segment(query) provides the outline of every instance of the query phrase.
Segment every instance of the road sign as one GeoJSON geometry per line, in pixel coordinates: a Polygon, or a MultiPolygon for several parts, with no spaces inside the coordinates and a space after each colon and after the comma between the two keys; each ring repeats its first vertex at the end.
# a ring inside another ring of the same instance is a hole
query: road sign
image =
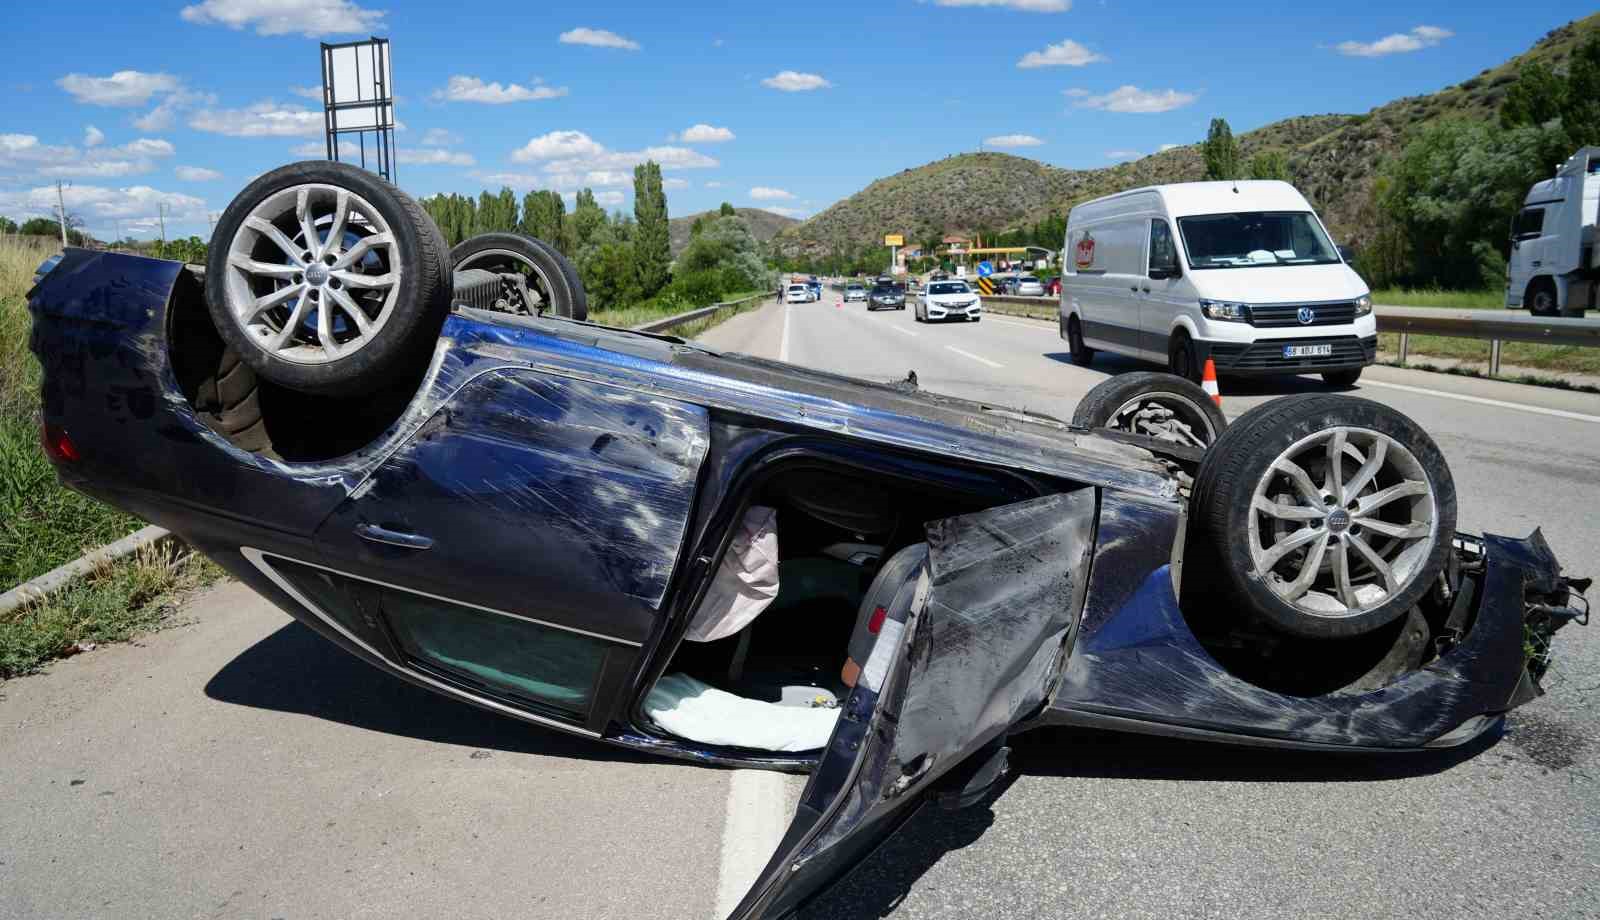
{"type": "Polygon", "coordinates": [[[884,238],[884,246],[897,247],[904,245],[904,238],[903,234],[886,234],[884,238]]]}
{"type": "Polygon", "coordinates": [[[995,292],[994,285],[991,279],[987,277],[980,277],[977,281],[977,286],[980,292],[986,295],[993,295],[995,292]]]}
{"type": "Polygon", "coordinates": [[[986,260],[978,263],[977,268],[978,275],[981,277],[987,277],[994,273],[994,268],[991,262],[986,260]]]}

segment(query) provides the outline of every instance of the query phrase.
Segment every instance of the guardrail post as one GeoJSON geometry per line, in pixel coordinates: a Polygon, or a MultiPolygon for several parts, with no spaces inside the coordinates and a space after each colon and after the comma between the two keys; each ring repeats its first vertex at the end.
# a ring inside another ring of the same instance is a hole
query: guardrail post
{"type": "Polygon", "coordinates": [[[1408,358],[1409,344],[1409,333],[1403,332],[1399,334],[1398,351],[1398,364],[1405,367],[1408,358]]]}
{"type": "Polygon", "coordinates": [[[1496,377],[1500,375],[1501,358],[1502,350],[1502,341],[1497,338],[1491,340],[1490,345],[1489,370],[1489,374],[1496,377]]]}

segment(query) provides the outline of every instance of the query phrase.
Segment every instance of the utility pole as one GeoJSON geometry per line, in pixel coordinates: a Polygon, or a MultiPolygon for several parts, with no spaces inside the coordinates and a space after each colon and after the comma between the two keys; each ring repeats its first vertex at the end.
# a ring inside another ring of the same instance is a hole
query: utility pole
{"type": "Polygon", "coordinates": [[[164,258],[165,254],[166,239],[164,223],[165,202],[158,202],[158,218],[160,225],[161,244],[159,256],[164,258]]]}
{"type": "Polygon", "coordinates": [[[64,200],[61,180],[56,179],[56,187],[58,199],[58,209],[59,225],[61,233],[61,239],[63,250],[68,246],[67,221],[64,206],[64,200]]]}

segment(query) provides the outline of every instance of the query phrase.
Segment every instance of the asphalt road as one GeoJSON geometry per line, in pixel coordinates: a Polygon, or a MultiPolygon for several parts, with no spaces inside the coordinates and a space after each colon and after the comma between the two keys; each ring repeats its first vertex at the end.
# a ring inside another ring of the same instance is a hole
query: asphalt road
{"type": "MultiPolygon", "coordinates": [[[[1015,739],[1016,780],[988,804],[955,814],[925,811],[810,915],[816,917],[970,918],[1597,917],[1600,902],[1600,634],[1575,627],[1558,637],[1558,669],[1549,695],[1514,713],[1505,737],[1455,753],[1380,759],[1275,753],[1062,730],[1041,731],[1015,739]]],[[[1461,529],[1522,535],[1539,525],[1570,572],[1600,574],[1600,400],[1598,396],[1388,368],[1369,368],[1354,393],[1406,411],[1440,443],[1457,481],[1461,529]]],[[[1152,366],[1104,355],[1091,369],[1072,366],[1052,324],[990,315],[977,324],[919,325],[908,310],[871,313],[830,293],[821,303],[779,307],[736,318],[706,335],[708,344],[880,380],[901,379],[914,369],[923,388],[1069,418],[1078,399],[1107,374],[1152,366]]],[[[1224,386],[1224,411],[1232,416],[1280,394],[1325,389],[1319,377],[1300,377],[1224,386]]]]}
{"type": "MultiPolygon", "coordinates": [[[[802,780],[768,773],[708,769],[643,758],[482,713],[409,687],[344,655],[237,585],[222,585],[188,605],[185,626],[56,664],[47,674],[0,685],[0,917],[560,917],[697,918],[721,916],[772,849],[802,780]]],[[[811,917],[1585,917],[1600,903],[1600,793],[1596,793],[1600,642],[1592,631],[1566,631],[1551,695],[1518,712],[1506,738],[1449,756],[1376,760],[1282,755],[1055,730],[1016,739],[1016,780],[988,803],[956,814],[922,813],[811,917]]],[[[1456,473],[1463,527],[1521,534],[1541,524],[1570,570],[1600,573],[1600,397],[1377,368],[1359,392],[1408,411],[1438,438],[1456,473]]],[[[904,314],[836,308],[832,297],[820,304],[764,307],[709,331],[706,344],[884,380],[916,370],[924,387],[1068,417],[1077,398],[1107,373],[1144,366],[1115,359],[1087,370],[1069,365],[1050,325],[993,316],[976,325],[920,326],[904,314]]],[[[1227,412],[1321,382],[1301,379],[1226,393],[1227,412]]]]}

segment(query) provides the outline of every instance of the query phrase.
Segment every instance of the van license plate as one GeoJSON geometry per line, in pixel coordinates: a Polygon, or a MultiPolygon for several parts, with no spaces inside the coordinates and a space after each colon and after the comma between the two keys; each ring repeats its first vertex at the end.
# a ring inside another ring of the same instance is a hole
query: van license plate
{"type": "Polygon", "coordinates": [[[1289,345],[1283,346],[1283,357],[1287,359],[1295,358],[1332,356],[1333,348],[1331,343],[1326,344],[1298,345],[1289,345]]]}

